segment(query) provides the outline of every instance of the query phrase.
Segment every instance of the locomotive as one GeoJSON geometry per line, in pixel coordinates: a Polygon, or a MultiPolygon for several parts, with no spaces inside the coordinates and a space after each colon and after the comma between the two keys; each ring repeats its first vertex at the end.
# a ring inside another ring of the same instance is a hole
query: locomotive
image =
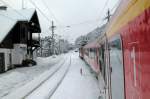
{"type": "Polygon", "coordinates": [[[102,75],[106,88],[105,87],[107,98],[108,99],[150,99],[150,0],[122,0],[111,19],[107,26],[104,34],[99,37],[94,41],[84,46],[79,49],[80,57],[90,65],[92,69],[97,75],[97,76],[102,75]]]}

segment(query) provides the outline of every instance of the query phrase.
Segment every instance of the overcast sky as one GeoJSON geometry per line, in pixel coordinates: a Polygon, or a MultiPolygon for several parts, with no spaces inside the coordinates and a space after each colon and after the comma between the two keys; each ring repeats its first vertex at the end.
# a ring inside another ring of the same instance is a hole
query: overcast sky
{"type": "MultiPolygon", "coordinates": [[[[35,4],[44,14],[47,18],[46,18],[38,11],[40,22],[42,29],[42,37],[51,35],[51,31],[48,30],[51,24],[51,20],[54,20],[56,27],[55,33],[62,36],[62,38],[68,39],[71,43],[72,42],[78,37],[82,35],[84,35],[88,33],[98,26],[100,26],[105,23],[104,18],[108,9],[112,9],[120,0],[32,0],[35,4]],[[70,28],[65,27],[67,26],[70,26],[70,28]],[[104,7],[104,5],[108,5],[104,7]],[[109,1],[108,2],[108,3],[105,2],[109,1]]],[[[8,3],[11,6],[16,9],[21,9],[22,7],[22,0],[2,0],[8,3]]],[[[34,8],[33,4],[31,4],[30,0],[24,0],[24,4],[25,8],[34,8]]]]}

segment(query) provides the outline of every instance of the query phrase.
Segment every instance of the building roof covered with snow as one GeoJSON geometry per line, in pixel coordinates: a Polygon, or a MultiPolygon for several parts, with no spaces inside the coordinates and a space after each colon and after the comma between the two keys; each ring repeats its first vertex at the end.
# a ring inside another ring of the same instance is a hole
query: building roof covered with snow
{"type": "Polygon", "coordinates": [[[20,10],[0,10],[0,44],[8,34],[17,23],[17,22],[21,21],[25,21],[31,24],[31,26],[36,25],[33,27],[36,27],[36,31],[32,31],[35,32],[40,33],[41,31],[40,25],[37,17],[37,13],[35,9],[24,9],[20,10]]]}

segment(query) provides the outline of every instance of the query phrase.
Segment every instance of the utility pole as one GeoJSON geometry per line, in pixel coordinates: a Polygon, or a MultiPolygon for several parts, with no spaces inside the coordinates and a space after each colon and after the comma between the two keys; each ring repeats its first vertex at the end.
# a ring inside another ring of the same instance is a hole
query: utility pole
{"type": "Polygon", "coordinates": [[[108,8],[107,15],[105,18],[105,21],[106,19],[108,23],[110,21],[111,13],[110,15],[110,10],[108,8]]]}
{"type": "Polygon", "coordinates": [[[52,27],[51,25],[52,35],[52,54],[54,54],[54,30],[56,27],[55,25],[54,27],[54,22],[52,20],[52,27]]]}

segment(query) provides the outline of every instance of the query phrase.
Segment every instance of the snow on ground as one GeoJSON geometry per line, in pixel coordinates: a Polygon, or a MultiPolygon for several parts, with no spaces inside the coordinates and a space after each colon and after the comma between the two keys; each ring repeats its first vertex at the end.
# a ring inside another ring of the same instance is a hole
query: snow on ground
{"type": "Polygon", "coordinates": [[[51,98],[51,96],[55,91],[59,85],[62,81],[66,74],[70,66],[70,58],[69,54],[67,54],[66,61],[65,60],[64,64],[62,64],[58,71],[51,77],[38,88],[32,93],[27,97],[24,99],[48,99],[50,96],[51,98]]]}
{"type": "Polygon", "coordinates": [[[71,65],[71,66],[68,73],[67,74],[63,81],[54,94],[51,98],[52,99],[98,99],[99,95],[100,95],[100,91],[98,86],[98,82],[95,77],[94,74],[92,74],[88,66],[80,59],[79,60],[78,53],[73,53],[72,55],[71,62],[72,60],[71,65]],[[82,68],[83,70],[83,75],[80,74],[80,69],[82,68]]]}
{"type": "MultiPolygon", "coordinates": [[[[46,99],[44,98],[39,98],[39,96],[43,97],[48,96],[49,98],[49,93],[53,93],[54,90],[55,92],[52,96],[50,99],[98,99],[100,92],[98,82],[94,74],[93,75],[89,67],[78,57],[78,53],[73,52],[66,55],[69,57],[71,54],[71,64],[69,70],[64,78],[58,87],[59,88],[55,90],[56,84],[57,86],[60,81],[67,68],[67,65],[65,66],[47,81],[46,82],[45,84],[40,87],[39,88],[33,95],[34,96],[39,99],[46,99]],[[83,71],[83,73],[81,76],[80,71],[81,67],[83,71]]],[[[32,67],[19,68],[15,70],[10,71],[5,74],[0,75],[0,93],[1,97],[8,94],[10,92],[17,89],[17,88],[22,86],[30,81],[34,78],[41,74],[42,70],[43,72],[51,68],[54,64],[58,63],[58,60],[60,60],[63,58],[69,61],[69,58],[64,57],[65,55],[64,56],[60,56],[54,59],[52,57],[50,58],[39,58],[37,59],[38,63],[38,66],[32,67]],[[51,59],[51,63],[50,61],[51,59]],[[38,73],[39,71],[39,75],[38,73]]],[[[36,98],[28,97],[30,99],[34,99],[36,98]]],[[[67,63],[64,64],[68,64],[68,61],[67,63]]]]}
{"type": "Polygon", "coordinates": [[[62,57],[65,55],[61,55],[59,56],[44,58],[37,58],[37,63],[38,65],[30,67],[26,67],[18,68],[5,72],[7,73],[0,74],[0,98],[7,95],[8,94],[14,90],[15,90],[29,82],[47,70],[48,70],[55,64],[59,63],[60,62],[57,62],[64,58],[62,57]]]}

